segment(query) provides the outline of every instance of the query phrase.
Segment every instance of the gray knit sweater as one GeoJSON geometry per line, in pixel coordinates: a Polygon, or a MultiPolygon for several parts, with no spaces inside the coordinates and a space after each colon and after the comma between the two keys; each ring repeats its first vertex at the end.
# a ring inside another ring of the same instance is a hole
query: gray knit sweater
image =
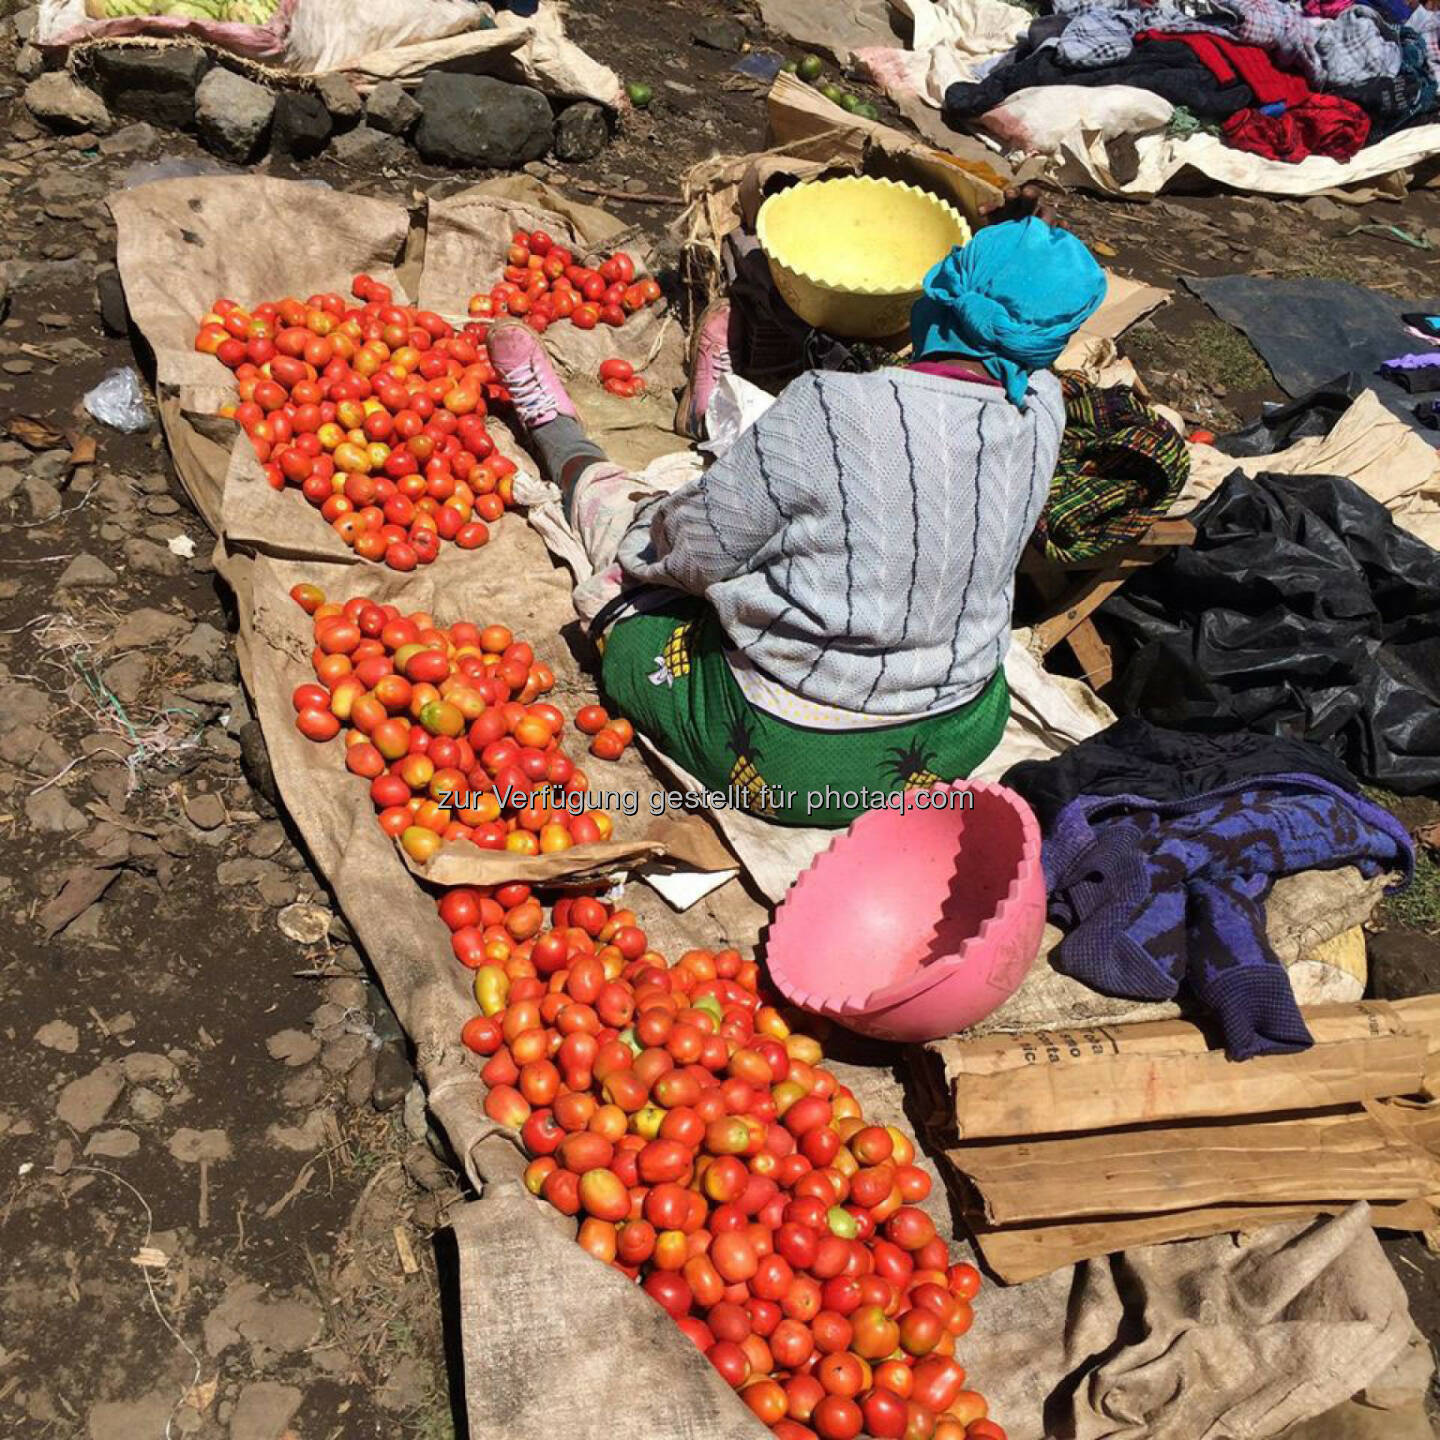
{"type": "Polygon", "coordinates": [[[1065,420],[1058,380],[1048,371],[1035,374],[1024,412],[1008,402],[1001,388],[911,370],[887,369],[867,375],[810,372],[789,385],[776,402],[701,478],[642,506],[619,548],[625,574],[706,597],[731,643],[781,686],[814,702],[872,716],[906,716],[954,708],[976,695],[1000,668],[1008,643],[1016,566],[1048,494],[1065,420]]]}

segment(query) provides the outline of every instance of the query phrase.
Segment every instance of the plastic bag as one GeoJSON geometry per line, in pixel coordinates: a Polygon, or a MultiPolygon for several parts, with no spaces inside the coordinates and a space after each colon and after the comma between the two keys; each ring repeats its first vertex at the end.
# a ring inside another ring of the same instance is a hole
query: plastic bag
{"type": "Polygon", "coordinates": [[[127,366],[110,372],[101,383],[84,395],[83,404],[89,414],[109,427],[125,433],[137,433],[149,430],[154,422],[145,401],[138,373],[133,367],[127,366]]]}
{"type": "Polygon", "coordinates": [[[751,426],[774,402],[774,396],[732,373],[724,377],[717,387],[705,417],[706,439],[698,448],[718,458],[730,449],[743,431],[751,426]]]}

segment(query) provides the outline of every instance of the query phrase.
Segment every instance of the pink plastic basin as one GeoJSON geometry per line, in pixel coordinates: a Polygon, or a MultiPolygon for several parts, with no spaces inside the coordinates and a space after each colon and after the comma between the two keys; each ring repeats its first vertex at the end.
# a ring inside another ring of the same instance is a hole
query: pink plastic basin
{"type": "Polygon", "coordinates": [[[876,809],[861,816],[799,877],[778,909],[767,940],[767,962],[773,982],[791,1002],[867,1035],[898,1041],[925,1041],[960,1031],[991,1013],[1020,986],[1038,950],[1046,909],[1039,826],[1030,808],[1013,790],[977,780],[908,793],[905,810],[876,809]],[[973,808],[963,808],[961,796],[973,796],[973,808]]]}

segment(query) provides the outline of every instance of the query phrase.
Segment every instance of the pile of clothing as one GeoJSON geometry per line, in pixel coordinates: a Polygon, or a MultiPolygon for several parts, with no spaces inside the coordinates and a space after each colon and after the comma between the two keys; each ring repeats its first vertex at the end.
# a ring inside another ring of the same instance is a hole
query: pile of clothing
{"type": "Polygon", "coordinates": [[[1369,876],[1394,873],[1402,887],[1413,876],[1414,848],[1403,824],[1363,796],[1348,769],[1324,750],[1297,739],[1242,733],[1210,736],[1170,731],[1129,716],[1049,762],[1021,762],[1003,778],[1029,802],[1041,823],[1050,920],[1067,933],[1051,957],[1056,968],[1106,995],[1154,1001],[1185,998],[1213,1016],[1232,1060],[1306,1049],[1312,1042],[1284,969],[1267,941],[1264,901],[1277,878],[1302,871],[1353,865],[1369,876]]]}
{"type": "Polygon", "coordinates": [[[1052,0],[1053,12],[1036,19],[1025,38],[974,81],[952,84],[945,93],[944,116],[953,128],[990,111],[1018,91],[1051,84],[1140,87],[1162,97],[1198,123],[1214,128],[1230,147],[1293,164],[1315,154],[1348,162],[1363,146],[1413,124],[1436,110],[1440,67],[1440,15],[1422,6],[1412,12],[1404,0],[1161,0],[1153,5],[1130,0],[1052,0]]]}

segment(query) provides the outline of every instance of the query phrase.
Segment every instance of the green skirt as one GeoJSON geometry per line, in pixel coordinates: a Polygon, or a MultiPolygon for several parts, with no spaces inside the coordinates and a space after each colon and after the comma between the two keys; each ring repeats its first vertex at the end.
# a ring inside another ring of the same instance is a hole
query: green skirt
{"type": "Polygon", "coordinates": [[[857,730],[831,730],[794,725],[755,707],[740,688],[724,656],[724,635],[714,613],[700,599],[678,593],[655,608],[620,619],[602,640],[602,684],[616,708],[665,753],[709,788],[709,804],[732,806],[786,825],[841,827],[868,809],[900,805],[903,792],[967,777],[997,746],[1009,716],[1010,703],[1002,669],[973,700],[956,709],[919,720],[857,730]]]}

